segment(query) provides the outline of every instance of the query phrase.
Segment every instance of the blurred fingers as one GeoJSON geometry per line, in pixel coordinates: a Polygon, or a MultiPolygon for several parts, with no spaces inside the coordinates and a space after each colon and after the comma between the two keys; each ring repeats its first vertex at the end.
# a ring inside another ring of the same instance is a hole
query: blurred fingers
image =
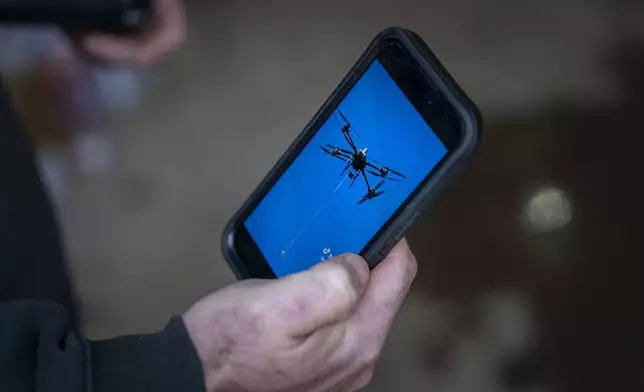
{"type": "Polygon", "coordinates": [[[132,64],[138,66],[145,67],[179,49],[185,40],[186,32],[185,14],[181,0],[154,0],[153,4],[154,18],[149,31],[141,36],[131,37],[123,37],[106,34],[90,34],[84,38],[82,44],[84,48],[90,55],[106,61],[132,64]]]}
{"type": "Polygon", "coordinates": [[[98,34],[90,34],[83,39],[82,44],[84,50],[88,52],[91,56],[108,62],[123,63],[134,63],[135,56],[139,47],[138,43],[130,39],[125,39],[110,35],[98,34]]]}
{"type": "Polygon", "coordinates": [[[146,40],[142,44],[139,52],[136,56],[135,61],[138,65],[146,66],[172,52],[178,50],[185,40],[186,36],[186,29],[185,14],[181,0],[155,0],[155,17],[157,25],[152,35],[146,40]]]}

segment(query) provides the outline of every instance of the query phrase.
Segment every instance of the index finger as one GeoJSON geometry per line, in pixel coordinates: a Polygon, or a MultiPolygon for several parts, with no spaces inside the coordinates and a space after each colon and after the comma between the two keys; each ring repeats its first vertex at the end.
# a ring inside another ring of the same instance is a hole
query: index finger
{"type": "Polygon", "coordinates": [[[182,44],[185,39],[186,33],[186,29],[185,12],[182,4],[182,0],[154,0],[155,16],[157,26],[153,33],[146,41],[142,42],[139,52],[136,56],[137,62],[142,65],[147,65],[171,52],[176,51],[182,44]]]}
{"type": "Polygon", "coordinates": [[[369,284],[350,322],[355,323],[362,333],[368,330],[375,335],[383,343],[394,319],[402,305],[416,276],[418,265],[415,257],[404,238],[379,265],[372,271],[369,284]]]}

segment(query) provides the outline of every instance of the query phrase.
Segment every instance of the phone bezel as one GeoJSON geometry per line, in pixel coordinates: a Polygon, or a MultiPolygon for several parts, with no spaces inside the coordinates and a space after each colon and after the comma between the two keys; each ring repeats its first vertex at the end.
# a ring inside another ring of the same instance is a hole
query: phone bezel
{"type": "Polygon", "coordinates": [[[398,28],[390,28],[379,34],[338,87],[241,208],[228,224],[223,235],[223,253],[238,278],[276,278],[271,267],[245,227],[245,222],[248,217],[318,131],[373,62],[379,60],[417,110],[447,147],[448,153],[364,248],[360,253],[372,268],[380,262],[420,215],[425,206],[448,174],[473,151],[480,137],[481,117],[478,110],[447,72],[422,40],[411,31],[398,28]],[[438,105],[442,105],[442,110],[437,109],[438,105]]]}

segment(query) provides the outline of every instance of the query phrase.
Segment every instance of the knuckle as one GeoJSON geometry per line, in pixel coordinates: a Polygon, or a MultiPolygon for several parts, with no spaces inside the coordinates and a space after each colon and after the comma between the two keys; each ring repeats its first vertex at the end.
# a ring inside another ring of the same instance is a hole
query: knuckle
{"type": "Polygon", "coordinates": [[[351,300],[355,299],[358,295],[356,285],[354,284],[354,280],[349,270],[340,264],[331,263],[327,265],[328,269],[327,278],[332,288],[339,294],[351,300]]]}
{"type": "Polygon", "coordinates": [[[333,263],[329,263],[320,271],[322,274],[321,279],[325,288],[324,295],[324,300],[329,302],[338,312],[343,314],[350,311],[354,307],[358,300],[359,296],[358,290],[353,282],[351,274],[346,268],[341,265],[333,263]]]}

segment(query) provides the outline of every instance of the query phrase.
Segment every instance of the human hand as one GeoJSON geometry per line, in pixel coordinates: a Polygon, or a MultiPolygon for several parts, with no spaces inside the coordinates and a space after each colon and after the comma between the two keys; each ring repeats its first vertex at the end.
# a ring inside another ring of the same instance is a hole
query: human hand
{"type": "Polygon", "coordinates": [[[405,240],[395,247],[387,258],[370,273],[364,259],[354,255],[344,255],[318,265],[307,271],[270,282],[257,280],[240,282],[211,295],[194,305],[183,317],[202,364],[207,391],[249,391],[253,392],[290,391],[354,391],[367,385],[371,380],[375,365],[393,321],[416,275],[417,263],[405,240]]]}
{"type": "Polygon", "coordinates": [[[105,34],[91,33],[81,38],[81,47],[90,55],[103,61],[123,63],[140,67],[146,67],[179,49],[185,40],[186,30],[185,12],[182,0],[152,0],[153,8],[153,20],[139,36],[124,37],[105,34]]]}

